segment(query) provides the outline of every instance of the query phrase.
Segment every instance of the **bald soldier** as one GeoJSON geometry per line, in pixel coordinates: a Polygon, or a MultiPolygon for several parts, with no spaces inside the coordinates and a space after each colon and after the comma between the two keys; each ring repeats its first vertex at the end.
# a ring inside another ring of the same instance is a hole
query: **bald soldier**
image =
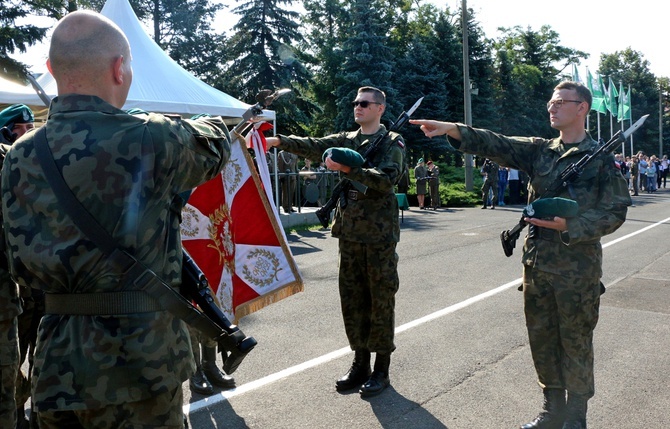
{"type": "MultiPolygon", "coordinates": [[[[190,340],[185,323],[160,308],[157,302],[111,265],[103,252],[79,230],[60,205],[35,156],[35,142],[42,130],[23,137],[8,151],[1,178],[2,202],[10,271],[19,284],[44,290],[46,313],[39,327],[32,388],[39,428],[180,428],[184,427],[182,383],[195,371],[190,340]],[[111,295],[121,304],[110,308],[111,295]]],[[[133,116],[122,110],[132,82],[131,51],[127,38],[115,24],[96,12],[78,11],[66,15],[54,28],[47,64],[57,83],[58,95],[51,103],[44,133],[57,167],[75,196],[113,238],[117,246],[129,252],[174,288],[180,284],[182,253],[178,214],[181,203],[178,194],[189,190],[217,176],[230,156],[230,147],[220,118],[185,120],[151,113],[133,116]]]]}

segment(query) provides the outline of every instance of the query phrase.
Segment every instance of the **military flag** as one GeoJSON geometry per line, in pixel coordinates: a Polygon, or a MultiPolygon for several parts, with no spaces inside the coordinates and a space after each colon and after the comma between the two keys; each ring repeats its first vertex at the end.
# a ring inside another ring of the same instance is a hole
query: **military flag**
{"type": "Polygon", "coordinates": [[[617,101],[618,93],[615,86],[612,81],[610,76],[609,83],[607,89],[607,95],[605,99],[607,109],[613,117],[617,117],[618,111],[617,101]]]}
{"type": "Polygon", "coordinates": [[[631,110],[630,91],[629,87],[627,94],[624,90],[621,83],[620,83],[619,93],[618,118],[618,122],[621,122],[625,120],[631,120],[631,110]]]}
{"type": "Polygon", "coordinates": [[[587,85],[592,94],[592,98],[593,98],[591,110],[594,110],[600,113],[607,114],[607,109],[605,105],[605,101],[604,86],[600,74],[596,72],[596,78],[595,80],[589,70],[587,70],[587,85]]]}
{"type": "MultiPolygon", "coordinates": [[[[268,305],[303,290],[303,281],[287,242],[278,214],[266,192],[271,188],[262,182],[242,136],[233,136],[230,158],[221,174],[208,182],[195,188],[182,212],[182,243],[206,276],[223,313],[235,324],[242,317],[268,305]]],[[[265,160],[265,154],[262,147],[256,154],[256,160],[265,160]]],[[[256,140],[262,143],[263,138],[254,127],[251,133],[256,135],[256,140]]],[[[266,163],[258,162],[259,168],[266,163]]]]}
{"type": "Polygon", "coordinates": [[[578,68],[577,70],[577,65],[573,63],[572,66],[572,81],[576,82],[583,83],[579,75],[578,68]]]}

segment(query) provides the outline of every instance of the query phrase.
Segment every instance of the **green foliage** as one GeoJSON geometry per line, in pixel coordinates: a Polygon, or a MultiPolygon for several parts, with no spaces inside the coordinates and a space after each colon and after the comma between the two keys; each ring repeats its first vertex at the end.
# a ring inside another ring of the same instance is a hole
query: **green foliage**
{"type": "MultiPolygon", "coordinates": [[[[465,172],[463,167],[452,167],[442,163],[437,163],[440,171],[440,180],[439,189],[441,204],[448,207],[470,207],[481,203],[481,192],[478,192],[482,185],[481,177],[475,178],[475,191],[469,192],[465,191],[464,176],[465,172]]],[[[407,195],[411,205],[417,205],[416,201],[416,182],[413,168],[410,168],[410,186],[407,195]]]]}

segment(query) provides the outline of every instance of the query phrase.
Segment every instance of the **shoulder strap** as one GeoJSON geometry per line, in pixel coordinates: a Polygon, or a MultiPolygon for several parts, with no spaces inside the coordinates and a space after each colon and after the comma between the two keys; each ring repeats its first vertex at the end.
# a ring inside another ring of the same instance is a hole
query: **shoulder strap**
{"type": "Polygon", "coordinates": [[[143,290],[150,295],[156,298],[164,309],[213,338],[219,337],[223,331],[215,323],[196,308],[154,272],[144,265],[128,252],[117,247],[115,240],[99,223],[81,203],[68,186],[56,164],[46,138],[46,125],[36,132],[34,141],[36,153],[41,166],[56,196],[77,227],[107,255],[109,260],[133,285],[136,290],[143,290]]]}

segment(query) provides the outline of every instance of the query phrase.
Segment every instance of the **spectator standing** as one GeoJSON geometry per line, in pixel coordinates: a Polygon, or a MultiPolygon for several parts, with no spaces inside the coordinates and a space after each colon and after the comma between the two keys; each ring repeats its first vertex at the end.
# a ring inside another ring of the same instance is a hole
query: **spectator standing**
{"type": "Polygon", "coordinates": [[[498,173],[498,198],[497,198],[499,206],[505,206],[504,199],[505,191],[507,187],[508,183],[509,169],[505,167],[500,167],[498,173]]]}
{"type": "Polygon", "coordinates": [[[414,169],[414,173],[415,177],[416,185],[417,198],[420,210],[424,210],[425,196],[427,192],[427,169],[424,162],[424,158],[420,158],[417,163],[416,167],[414,169]]]}
{"type": "Polygon", "coordinates": [[[509,168],[508,171],[509,172],[508,179],[510,202],[511,205],[515,205],[520,204],[521,200],[520,189],[521,184],[520,180],[519,171],[513,168],[509,168]]]}
{"type": "Polygon", "coordinates": [[[440,206],[439,183],[439,170],[438,165],[434,164],[432,160],[427,161],[427,174],[430,191],[431,205],[432,210],[436,210],[440,206]]]}

